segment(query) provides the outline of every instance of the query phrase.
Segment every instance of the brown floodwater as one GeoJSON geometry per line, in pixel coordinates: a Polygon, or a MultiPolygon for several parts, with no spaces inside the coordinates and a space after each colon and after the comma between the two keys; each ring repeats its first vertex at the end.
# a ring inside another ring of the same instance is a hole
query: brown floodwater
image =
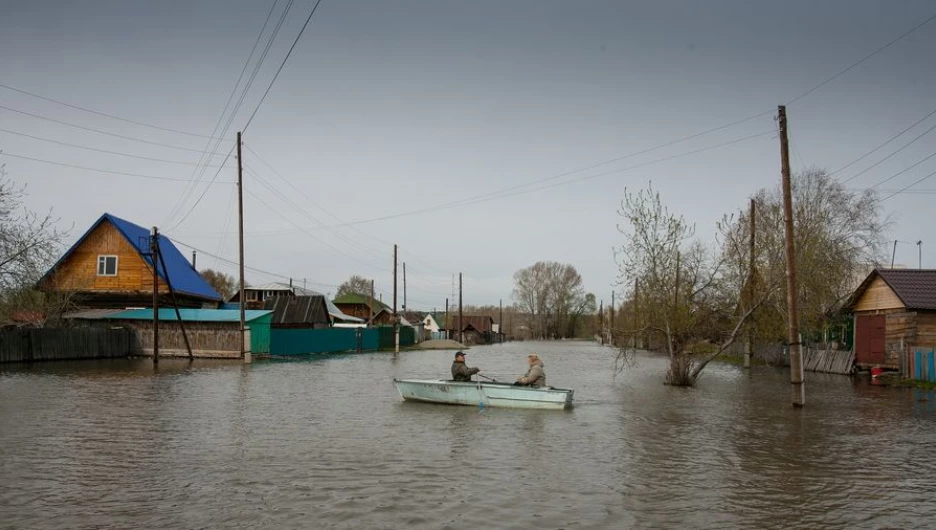
{"type": "Polygon", "coordinates": [[[664,359],[642,354],[634,367],[615,377],[611,350],[588,342],[517,343],[471,348],[467,360],[488,375],[509,381],[523,372],[528,351],[541,353],[550,385],[575,388],[575,408],[569,411],[529,411],[403,403],[392,384],[393,377],[436,377],[448,374],[452,353],[448,351],[331,355],[292,361],[266,361],[247,366],[234,363],[162,361],[157,372],[146,359],[0,366],[0,528],[906,528],[936,527],[936,396],[930,392],[877,387],[850,377],[807,374],[807,408],[792,409],[787,371],[760,366],[748,372],[731,365],[710,365],[696,389],[663,386],[664,359]]]}

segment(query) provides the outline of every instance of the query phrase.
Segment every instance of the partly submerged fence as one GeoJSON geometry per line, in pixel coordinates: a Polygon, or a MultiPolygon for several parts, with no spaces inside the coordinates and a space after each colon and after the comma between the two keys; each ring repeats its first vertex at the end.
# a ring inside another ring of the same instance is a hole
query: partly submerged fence
{"type": "Polygon", "coordinates": [[[900,376],[922,381],[936,382],[936,357],[933,346],[910,346],[901,352],[899,362],[900,376]]]}
{"type": "Polygon", "coordinates": [[[270,355],[295,355],[317,353],[375,350],[379,348],[378,328],[334,328],[310,329],[273,328],[270,334],[270,355]]]}
{"type": "MultiPolygon", "coordinates": [[[[803,355],[804,371],[813,372],[830,373],[847,375],[853,373],[855,368],[855,355],[853,351],[849,350],[803,348],[803,355]]],[[[773,365],[789,366],[789,357],[788,348],[784,345],[778,343],[765,346],[756,351],[754,357],[773,365]]]]}
{"type": "Polygon", "coordinates": [[[0,363],[9,362],[23,362],[86,359],[98,359],[126,357],[139,348],[138,340],[133,332],[127,329],[77,328],[38,328],[27,329],[0,330],[0,363]]]}

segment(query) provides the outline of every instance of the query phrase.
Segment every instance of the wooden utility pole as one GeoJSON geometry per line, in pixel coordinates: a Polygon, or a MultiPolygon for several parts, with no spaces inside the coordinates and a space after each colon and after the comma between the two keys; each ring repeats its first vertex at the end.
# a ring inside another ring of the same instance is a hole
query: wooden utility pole
{"type": "Polygon", "coordinates": [[[405,313],[408,305],[407,304],[406,269],[405,262],[402,263],[403,281],[403,301],[402,308],[405,313]]]}
{"type": "MultiPolygon", "coordinates": [[[[747,309],[749,310],[753,307],[755,295],[755,260],[756,212],[755,199],[750,199],[750,211],[749,262],[748,283],[746,291],[747,301],[747,309]]],[[[751,359],[753,354],[754,334],[754,328],[752,323],[748,323],[748,331],[747,346],[744,355],[744,368],[749,369],[751,365],[751,359]]],[[[753,318],[753,312],[748,318],[753,318]]]]}
{"type": "Polygon", "coordinates": [[[599,335],[599,340],[600,344],[604,345],[604,336],[605,334],[603,324],[603,299],[601,299],[599,307],[599,321],[598,325],[599,335]]]}
{"type": "Polygon", "coordinates": [[[502,343],[503,341],[504,332],[503,319],[503,309],[502,298],[499,301],[499,313],[498,326],[498,330],[500,337],[502,343]]]}
{"type": "Polygon", "coordinates": [[[635,277],[634,284],[634,297],[633,301],[634,309],[634,335],[633,346],[636,351],[638,344],[638,331],[639,327],[638,312],[638,302],[639,298],[638,296],[639,280],[635,277]]]}
{"type": "Polygon", "coordinates": [[[400,333],[398,316],[397,315],[397,269],[398,249],[397,244],[394,244],[394,251],[393,284],[393,316],[395,353],[399,353],[399,335],[400,333]]]}
{"type": "Polygon", "coordinates": [[[463,337],[463,324],[462,320],[463,316],[462,293],[462,273],[459,273],[459,305],[458,324],[459,342],[464,344],[463,337]]]}
{"type": "Polygon", "coordinates": [[[242,132],[238,131],[236,139],[237,143],[236,147],[238,168],[238,213],[239,227],[238,231],[239,241],[239,314],[240,336],[240,356],[246,364],[251,362],[251,355],[247,348],[246,337],[245,304],[246,304],[245,289],[244,256],[243,179],[242,146],[242,132]]]}
{"type": "Polygon", "coordinates": [[[609,317],[609,322],[608,341],[611,346],[615,345],[613,339],[614,325],[615,301],[615,293],[616,292],[612,291],[611,296],[611,303],[609,317]]]}
{"type": "Polygon", "coordinates": [[[158,365],[159,359],[159,300],[158,296],[159,292],[158,259],[158,228],[154,226],[151,232],[150,251],[153,267],[153,361],[154,365],[158,365]]]}
{"type": "Polygon", "coordinates": [[[792,403],[794,407],[803,407],[805,403],[804,377],[801,350],[801,341],[798,330],[797,299],[796,266],[794,236],[794,227],[789,157],[787,121],[785,107],[781,105],[778,109],[778,113],[781,159],[781,166],[786,248],[788,335],[792,392],[792,403]]]}
{"type": "Polygon", "coordinates": [[[194,359],[193,352],[178,305],[177,299],[175,293],[169,273],[159,246],[158,235],[155,239],[156,254],[165,274],[165,279],[170,295],[176,316],[179,324],[190,361],[194,359]]]}
{"type": "Polygon", "coordinates": [[[896,250],[898,240],[895,240],[893,246],[892,256],[891,267],[889,268],[894,269],[896,250]]]}
{"type": "Polygon", "coordinates": [[[192,268],[195,269],[196,269],[196,259],[197,255],[196,254],[196,250],[193,250],[192,253],[192,268]]]}
{"type": "Polygon", "coordinates": [[[445,319],[444,325],[446,333],[446,338],[451,339],[449,327],[448,316],[449,304],[449,300],[446,296],[445,304],[444,321],[445,319]]]}

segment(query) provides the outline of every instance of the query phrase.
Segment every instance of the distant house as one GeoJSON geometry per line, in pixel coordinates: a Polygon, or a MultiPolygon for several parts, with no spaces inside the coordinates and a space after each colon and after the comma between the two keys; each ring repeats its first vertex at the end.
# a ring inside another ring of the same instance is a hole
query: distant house
{"type": "Polygon", "coordinates": [[[264,309],[272,311],[271,328],[276,329],[288,328],[293,329],[321,329],[331,327],[332,321],[326,302],[326,298],[322,295],[313,295],[309,296],[275,296],[267,299],[264,303],[264,309]]]}
{"type": "Polygon", "coordinates": [[[437,333],[444,330],[444,316],[440,314],[438,315],[431,313],[427,313],[422,320],[427,332],[433,333],[437,333]]]}
{"type": "Polygon", "coordinates": [[[357,293],[347,293],[333,300],[334,305],[338,307],[341,311],[349,315],[369,321],[373,315],[375,324],[393,324],[393,313],[392,308],[376,299],[357,293]]]}
{"type": "MultiPolygon", "coordinates": [[[[74,304],[83,308],[106,308],[153,307],[153,262],[150,253],[150,230],[105,212],[78,240],[39,281],[39,287],[43,290],[74,293],[74,304]]],[[[160,304],[170,305],[169,284],[174,291],[178,306],[188,308],[217,308],[223,298],[201,276],[167,237],[159,235],[159,247],[165,266],[161,262],[157,267],[160,304]]]]}
{"type": "Polygon", "coordinates": [[[461,339],[465,344],[489,344],[495,341],[494,330],[493,332],[494,321],[493,317],[485,315],[463,315],[459,324],[459,319],[458,315],[450,315],[446,327],[449,332],[449,337],[455,340],[461,339]]]}
{"type": "Polygon", "coordinates": [[[902,354],[914,346],[924,346],[933,347],[936,343],[936,269],[876,269],[870,273],[853,294],[846,305],[854,317],[854,345],[857,365],[864,368],[875,366],[900,370],[902,354]]]}
{"type": "MultiPolygon", "coordinates": [[[[278,282],[273,282],[245,288],[246,309],[264,309],[267,302],[277,297],[304,297],[317,296],[322,297],[327,309],[332,324],[362,324],[366,320],[345,313],[321,293],[303,287],[295,286],[290,283],[278,282]]],[[[239,303],[239,292],[236,292],[228,302],[229,307],[236,307],[239,303]]]]}

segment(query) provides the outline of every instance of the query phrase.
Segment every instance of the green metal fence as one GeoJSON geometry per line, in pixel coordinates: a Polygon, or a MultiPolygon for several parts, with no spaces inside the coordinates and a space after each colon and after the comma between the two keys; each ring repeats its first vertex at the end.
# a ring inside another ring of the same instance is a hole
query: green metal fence
{"type": "Polygon", "coordinates": [[[379,346],[377,329],[357,328],[298,329],[281,328],[273,328],[270,332],[270,355],[298,355],[302,354],[376,350],[379,346]]]}

